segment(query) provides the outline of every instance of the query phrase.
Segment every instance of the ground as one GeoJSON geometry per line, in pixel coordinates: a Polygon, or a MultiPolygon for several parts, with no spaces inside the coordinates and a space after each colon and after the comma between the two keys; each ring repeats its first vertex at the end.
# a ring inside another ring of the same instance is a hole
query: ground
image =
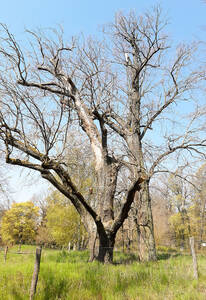
{"type": "MultiPolygon", "coordinates": [[[[193,275],[192,260],[190,255],[177,254],[160,253],[158,262],[146,263],[138,263],[134,255],[115,252],[114,265],[103,265],[96,262],[87,264],[88,252],[69,252],[43,249],[40,273],[35,299],[44,300],[60,299],[77,300],[137,300],[141,299],[146,300],[168,300],[172,299],[185,300],[191,300],[206,299],[206,254],[198,255],[199,273],[199,280],[194,280],[193,275]]],[[[20,300],[29,299],[29,290],[34,266],[35,250],[35,246],[22,246],[22,252],[28,252],[28,254],[17,254],[17,248],[10,248],[6,263],[4,262],[3,251],[0,254],[0,300],[20,300]]]]}

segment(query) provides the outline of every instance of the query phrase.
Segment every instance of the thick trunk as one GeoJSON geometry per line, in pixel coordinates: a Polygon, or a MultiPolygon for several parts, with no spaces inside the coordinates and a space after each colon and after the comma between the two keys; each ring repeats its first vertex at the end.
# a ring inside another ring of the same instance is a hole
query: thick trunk
{"type": "Polygon", "coordinates": [[[89,262],[95,261],[93,260],[96,258],[97,254],[96,244],[97,238],[97,234],[96,230],[94,231],[90,234],[89,241],[89,251],[90,255],[89,258],[89,262]]]}
{"type": "Polygon", "coordinates": [[[146,181],[142,184],[142,191],[140,197],[138,201],[138,208],[137,229],[139,237],[139,246],[138,244],[140,260],[144,260],[153,261],[157,259],[156,252],[155,240],[154,235],[153,216],[152,215],[151,200],[149,192],[149,183],[150,182],[146,181]]]}
{"type": "Polygon", "coordinates": [[[97,173],[98,177],[98,213],[102,223],[102,226],[98,227],[97,225],[98,245],[98,251],[97,260],[101,262],[108,263],[113,263],[113,251],[115,240],[116,232],[115,234],[111,234],[110,230],[114,220],[114,207],[113,209],[114,196],[116,188],[117,177],[118,171],[118,166],[114,158],[110,158],[106,153],[104,163],[101,169],[99,169],[97,173]]]}
{"type": "MultiPolygon", "coordinates": [[[[135,48],[131,59],[127,63],[128,94],[129,110],[128,124],[130,129],[131,134],[127,136],[127,144],[130,151],[132,155],[130,156],[129,161],[133,166],[132,175],[135,178],[146,175],[145,159],[142,147],[142,139],[144,135],[142,135],[142,126],[141,122],[142,114],[141,99],[142,101],[141,88],[141,75],[140,77],[141,69],[141,62],[139,57],[139,53],[135,48]]],[[[145,250],[143,251],[144,255],[147,260],[156,260],[156,255],[153,222],[151,206],[151,201],[149,193],[149,180],[143,183],[142,186],[143,190],[141,194],[141,205],[138,205],[138,218],[140,237],[140,247],[144,246],[145,250]]]]}
{"type": "Polygon", "coordinates": [[[135,222],[137,234],[137,249],[139,260],[142,261],[143,259],[143,255],[141,251],[142,250],[141,247],[141,232],[140,227],[137,221],[137,219],[134,220],[137,222],[135,222]]]}
{"type": "Polygon", "coordinates": [[[88,240],[89,258],[89,262],[91,262],[96,258],[97,254],[98,253],[96,248],[97,248],[96,242],[97,240],[97,228],[95,223],[93,219],[88,215],[87,216],[84,220],[86,224],[85,228],[86,228],[88,235],[88,240]]]}
{"type": "Polygon", "coordinates": [[[102,235],[100,232],[99,237],[99,252],[97,258],[98,261],[108,264],[113,262],[113,253],[115,241],[115,238],[109,234],[102,233],[102,235]]]}
{"type": "Polygon", "coordinates": [[[122,250],[124,254],[124,228],[122,224],[121,230],[122,244],[122,250]]]}
{"type": "Polygon", "coordinates": [[[98,200],[99,204],[98,211],[100,216],[104,223],[105,222],[109,222],[113,221],[114,217],[114,207],[113,209],[114,196],[116,188],[118,170],[118,166],[115,160],[109,156],[105,155],[105,160],[102,168],[98,170],[97,174],[98,180],[98,200]]]}

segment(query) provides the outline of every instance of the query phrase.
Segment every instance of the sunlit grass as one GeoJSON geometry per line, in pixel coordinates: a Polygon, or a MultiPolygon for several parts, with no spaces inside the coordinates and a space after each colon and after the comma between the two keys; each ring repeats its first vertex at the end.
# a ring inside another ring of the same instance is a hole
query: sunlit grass
{"type": "MultiPolygon", "coordinates": [[[[87,263],[88,256],[88,252],[79,252],[77,251],[68,253],[64,251],[50,250],[43,249],[37,292],[35,299],[44,300],[60,299],[77,300],[136,300],[140,299],[147,300],[159,299],[166,300],[174,299],[181,300],[193,300],[206,299],[206,256],[199,256],[198,259],[200,276],[198,281],[193,279],[192,258],[188,255],[183,255],[160,260],[152,263],[138,263],[134,255],[128,255],[121,253],[116,253],[114,260],[115,265],[102,265],[97,262],[87,263]]],[[[33,271],[34,259],[35,247],[29,246],[23,246],[21,252],[28,252],[31,254],[18,254],[14,253],[17,249],[11,248],[5,264],[2,251],[0,255],[0,300],[15,299],[28,299],[31,279],[33,271]]]]}

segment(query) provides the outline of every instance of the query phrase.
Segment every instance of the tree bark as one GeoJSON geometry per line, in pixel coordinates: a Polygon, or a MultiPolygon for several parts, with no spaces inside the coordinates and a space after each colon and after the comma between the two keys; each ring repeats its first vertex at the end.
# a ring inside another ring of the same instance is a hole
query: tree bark
{"type": "Polygon", "coordinates": [[[106,264],[114,262],[113,261],[113,253],[115,241],[115,237],[110,234],[105,234],[105,232],[103,232],[99,234],[99,239],[100,243],[99,244],[99,251],[97,259],[98,261],[106,263],[106,264]]]}
{"type": "Polygon", "coordinates": [[[89,260],[87,261],[91,262],[95,260],[96,256],[96,246],[97,234],[96,230],[94,231],[91,233],[90,232],[89,243],[89,254],[90,252],[89,260]]]}
{"type": "Polygon", "coordinates": [[[152,215],[151,200],[149,192],[149,181],[146,181],[142,183],[142,190],[140,194],[140,196],[138,200],[138,211],[137,224],[136,224],[139,237],[139,244],[138,246],[139,250],[139,254],[140,260],[143,260],[154,261],[157,259],[156,252],[156,248],[154,234],[153,217],[152,215]]]}
{"type": "Polygon", "coordinates": [[[135,219],[136,230],[137,234],[137,248],[138,256],[140,261],[143,261],[143,255],[141,251],[142,250],[141,247],[141,232],[140,227],[137,221],[137,219],[135,219]]]}
{"type": "Polygon", "coordinates": [[[100,217],[97,221],[96,219],[97,230],[99,238],[99,253],[97,259],[101,262],[108,263],[112,263],[113,261],[113,253],[116,235],[118,231],[121,227],[127,217],[135,197],[135,195],[141,188],[141,184],[144,180],[143,178],[139,177],[138,179],[133,182],[128,191],[127,197],[125,202],[123,204],[119,214],[116,218],[112,219],[102,222],[100,217]]]}
{"type": "Polygon", "coordinates": [[[194,278],[197,279],[198,279],[198,268],[196,255],[195,250],[194,241],[194,237],[190,237],[189,240],[191,251],[191,253],[193,261],[193,262],[194,278]]]}
{"type": "Polygon", "coordinates": [[[198,249],[201,249],[203,240],[203,236],[205,223],[205,205],[206,201],[204,196],[203,195],[203,200],[202,200],[203,202],[201,206],[200,219],[200,236],[199,240],[198,249]]]}

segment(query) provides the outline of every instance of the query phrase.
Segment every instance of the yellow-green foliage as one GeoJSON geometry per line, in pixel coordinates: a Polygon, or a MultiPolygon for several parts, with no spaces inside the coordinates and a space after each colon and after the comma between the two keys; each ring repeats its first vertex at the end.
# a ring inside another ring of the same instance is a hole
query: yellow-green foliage
{"type": "Polygon", "coordinates": [[[74,207],[71,205],[62,205],[62,203],[54,203],[49,206],[47,213],[47,228],[55,242],[59,245],[62,246],[67,246],[69,242],[76,243],[80,238],[82,235],[84,231],[84,229],[81,223],[80,218],[74,207]]]}
{"type": "Polygon", "coordinates": [[[189,236],[189,227],[188,229],[189,223],[187,219],[183,221],[183,217],[182,214],[178,212],[170,217],[169,222],[175,234],[176,242],[177,240],[178,244],[183,240],[189,236]]]}
{"type": "Polygon", "coordinates": [[[193,236],[198,237],[199,233],[199,225],[200,217],[196,206],[194,205],[185,210],[177,213],[171,216],[169,220],[170,225],[172,228],[175,234],[176,240],[179,242],[188,238],[189,236],[193,236]]]}
{"type": "Polygon", "coordinates": [[[175,237],[177,244],[183,245],[189,236],[194,236],[197,240],[201,241],[205,238],[204,233],[206,228],[205,217],[205,180],[203,174],[205,170],[205,165],[204,168],[200,168],[197,174],[196,178],[197,182],[195,184],[198,189],[199,190],[195,189],[193,194],[191,194],[189,198],[188,194],[188,190],[186,194],[185,192],[188,188],[183,180],[175,175],[171,175],[168,181],[170,189],[172,193],[171,200],[171,207],[173,208],[174,214],[170,217],[169,221],[170,225],[175,237]]]}
{"type": "Polygon", "coordinates": [[[35,238],[37,226],[39,212],[39,208],[34,206],[33,202],[25,202],[23,203],[17,203],[12,205],[11,209],[7,210],[2,218],[1,227],[1,233],[2,239],[5,244],[13,244],[21,242],[21,243],[30,242],[34,240],[35,238]]]}

